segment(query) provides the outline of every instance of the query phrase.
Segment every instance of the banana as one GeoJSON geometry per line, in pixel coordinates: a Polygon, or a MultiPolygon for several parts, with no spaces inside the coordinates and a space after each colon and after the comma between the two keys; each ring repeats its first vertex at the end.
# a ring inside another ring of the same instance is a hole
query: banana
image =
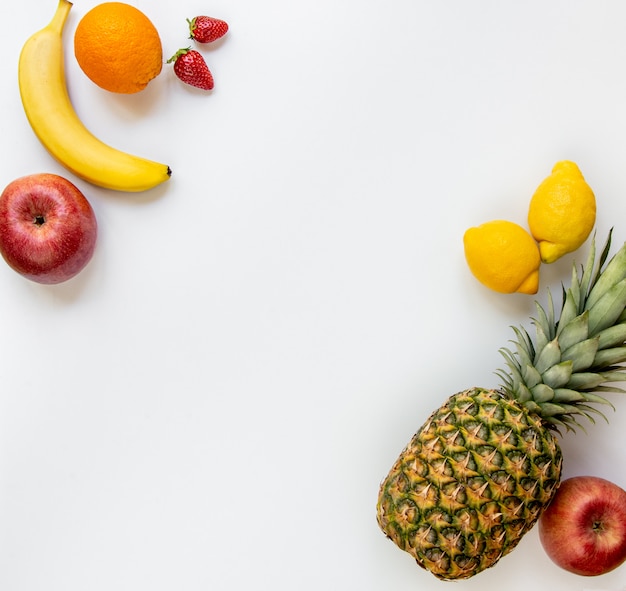
{"type": "Polygon", "coordinates": [[[166,165],[120,151],[104,143],[88,130],[75,112],[67,90],[62,37],[66,21],[72,5],[69,0],[59,0],[55,14],[49,24],[29,38],[22,49],[19,60],[18,76],[21,98],[27,118],[35,134],[53,157],[78,177],[95,185],[118,191],[136,192],[150,189],[171,178],[171,169],[166,165]]]}

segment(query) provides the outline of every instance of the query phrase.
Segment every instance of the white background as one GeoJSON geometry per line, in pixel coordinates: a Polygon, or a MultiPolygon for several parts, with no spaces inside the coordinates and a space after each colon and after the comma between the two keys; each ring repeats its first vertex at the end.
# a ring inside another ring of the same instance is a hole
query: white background
{"type": "MultiPolygon", "coordinates": [[[[159,28],[166,58],[189,43],[185,18],[204,13],[228,20],[231,30],[221,44],[201,49],[216,79],[212,94],[183,86],[167,66],[145,91],[133,96],[115,96],[94,86],[75,64],[71,40],[79,19],[96,1],[76,0],[65,31],[70,94],[87,127],[118,148],[168,163],[174,171],[170,182],[145,194],[114,193],[80,182],[52,160],[37,141],[23,114],[16,81],[19,50],[28,36],[51,20],[56,0],[0,3],[1,48],[0,156],[3,186],[23,174],[54,171],[73,180],[91,201],[99,220],[99,244],[92,262],[77,278],[55,287],[31,283],[0,263],[0,587],[3,591],[426,590],[451,588],[420,568],[379,531],[374,515],[379,483],[412,434],[448,395],[473,385],[498,386],[499,350],[534,310],[533,296],[494,294],[476,282],[464,264],[461,238],[466,227],[499,217],[525,224],[528,199],[558,159],[575,160],[597,195],[599,242],[614,224],[616,246],[626,239],[626,5],[619,0],[448,0],[321,0],[305,3],[290,0],[134,1],[159,28]]],[[[626,588],[626,567],[591,580],[557,569],[544,554],[534,529],[509,557],[455,589],[617,590],[626,588]]],[[[617,396],[609,420],[562,439],[566,476],[594,473],[626,487],[624,438],[626,402],[617,396]]],[[[588,246],[543,270],[539,298],[568,278],[573,261],[584,262],[588,246]]]]}

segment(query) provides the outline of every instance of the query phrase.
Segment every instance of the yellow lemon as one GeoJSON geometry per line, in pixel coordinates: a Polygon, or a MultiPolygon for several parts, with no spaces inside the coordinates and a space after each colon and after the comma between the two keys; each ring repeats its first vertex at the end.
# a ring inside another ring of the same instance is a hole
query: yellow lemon
{"type": "Polygon", "coordinates": [[[584,243],[594,227],[596,218],[596,202],[594,194],[576,164],[570,161],[560,161],[553,166],[552,173],[538,187],[531,199],[528,216],[528,224],[532,235],[539,244],[542,262],[552,263],[565,254],[576,250],[584,243]]]}
{"type": "Polygon", "coordinates": [[[524,228],[512,222],[503,220],[494,220],[468,229],[464,235],[464,248],[466,260],[473,275],[483,284],[491,289],[501,293],[511,293],[518,292],[526,294],[537,294],[539,280],[540,254],[537,244],[533,238],[524,228]]]}

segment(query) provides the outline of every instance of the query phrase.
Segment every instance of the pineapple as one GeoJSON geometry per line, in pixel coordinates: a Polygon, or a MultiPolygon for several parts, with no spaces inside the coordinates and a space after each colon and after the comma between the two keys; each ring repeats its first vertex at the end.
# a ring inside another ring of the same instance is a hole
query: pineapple
{"type": "Polygon", "coordinates": [[[515,329],[514,348],[501,350],[507,370],[500,370],[501,389],[472,388],[453,395],[434,412],[409,442],[380,486],[376,516],[383,533],[415,558],[418,564],[443,580],[467,579],[496,564],[500,558],[510,552],[533,526],[558,489],[562,468],[562,454],[557,438],[563,429],[572,431],[581,426],[581,417],[594,422],[594,415],[602,415],[597,406],[611,404],[601,393],[624,391],[613,384],[626,381],[626,370],[621,364],[626,361],[626,244],[607,262],[611,240],[611,232],[596,265],[595,239],[580,274],[574,265],[570,287],[564,290],[559,318],[555,319],[553,299],[549,292],[546,309],[537,303],[534,340],[524,328],[515,329]]]}

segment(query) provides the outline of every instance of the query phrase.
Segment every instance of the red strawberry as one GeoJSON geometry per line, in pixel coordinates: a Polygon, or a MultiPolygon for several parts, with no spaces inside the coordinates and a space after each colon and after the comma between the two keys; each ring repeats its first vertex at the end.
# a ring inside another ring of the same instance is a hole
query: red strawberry
{"type": "Polygon", "coordinates": [[[187,84],[205,90],[211,90],[214,86],[214,82],[213,77],[203,57],[198,51],[187,48],[178,50],[167,63],[175,62],[173,68],[178,78],[187,84]]]}
{"type": "Polygon", "coordinates": [[[190,38],[201,43],[209,43],[214,41],[225,35],[228,30],[228,24],[222,20],[207,16],[197,16],[190,20],[186,19],[189,24],[190,38]]]}

